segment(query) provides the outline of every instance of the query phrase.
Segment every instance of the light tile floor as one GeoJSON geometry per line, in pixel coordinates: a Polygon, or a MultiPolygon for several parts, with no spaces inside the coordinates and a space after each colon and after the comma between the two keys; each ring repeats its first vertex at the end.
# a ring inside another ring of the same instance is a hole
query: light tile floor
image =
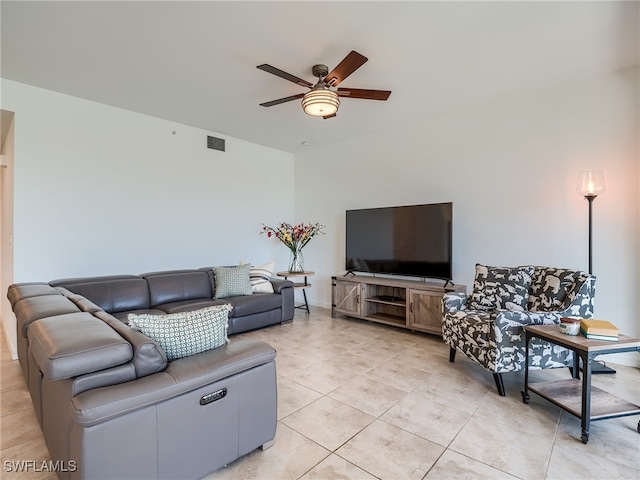
{"type": "MultiPolygon", "coordinates": [[[[448,347],[437,337],[342,317],[332,319],[328,310],[315,307],[310,315],[297,311],[294,322],[240,335],[266,341],[277,349],[278,389],[278,426],[274,446],[266,451],[257,450],[208,476],[207,480],[234,479],[286,480],[345,479],[463,479],[640,479],[640,436],[637,432],[638,416],[592,422],[589,444],[580,443],[580,421],[532,393],[529,405],[522,403],[523,373],[505,375],[506,398],[498,396],[490,374],[458,353],[455,363],[448,362],[448,347]]],[[[3,469],[7,460],[49,459],[17,361],[11,361],[3,337],[1,354],[0,427],[0,457],[3,469]]],[[[616,375],[594,375],[593,384],[640,405],[640,369],[616,365],[616,375]]],[[[23,475],[2,470],[0,478],[53,479],[49,472],[33,472],[23,475]]],[[[568,369],[534,373],[537,378],[569,377],[568,369]]]]}

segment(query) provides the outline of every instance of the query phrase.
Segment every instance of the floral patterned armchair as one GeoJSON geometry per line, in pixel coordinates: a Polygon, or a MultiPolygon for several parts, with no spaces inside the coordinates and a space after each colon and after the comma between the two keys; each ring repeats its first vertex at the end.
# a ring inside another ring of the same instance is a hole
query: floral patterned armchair
{"type": "MultiPolygon", "coordinates": [[[[477,264],[472,294],[446,293],[443,299],[443,339],[450,347],[450,362],[454,361],[456,351],[460,351],[492,373],[500,396],[505,395],[502,373],[524,370],[525,364],[525,344],[524,325],[557,324],[562,316],[575,316],[592,319],[596,277],[581,271],[538,266],[502,267],[490,267],[477,264]]],[[[529,369],[573,367],[573,353],[567,349],[533,338],[529,347],[529,369]]]]}

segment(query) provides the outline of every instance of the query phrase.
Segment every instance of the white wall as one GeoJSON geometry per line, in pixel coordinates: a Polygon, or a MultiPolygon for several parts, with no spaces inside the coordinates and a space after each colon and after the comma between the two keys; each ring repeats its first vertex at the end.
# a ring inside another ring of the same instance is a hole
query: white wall
{"type": "MultiPolygon", "coordinates": [[[[608,190],[594,201],[594,272],[597,276],[596,316],[612,320],[626,335],[640,336],[638,293],[640,289],[639,258],[640,245],[639,156],[639,74],[636,68],[512,99],[428,118],[429,105],[417,105],[415,116],[395,130],[299,154],[295,162],[296,216],[327,224],[327,235],[313,240],[305,252],[306,267],[317,272],[313,288],[307,292],[313,304],[330,307],[330,276],[344,273],[344,213],[346,209],[450,201],[454,202],[454,282],[472,287],[475,262],[508,266],[530,264],[587,269],[588,209],[586,200],[575,192],[579,169],[603,168],[608,190]]],[[[345,102],[343,108],[358,108],[345,102]]]]}
{"type": "Polygon", "coordinates": [[[286,268],[287,253],[277,242],[260,235],[261,223],[273,224],[293,217],[293,155],[240,140],[2,79],[2,108],[15,111],[14,248],[14,282],[47,281],[62,277],[144,272],[157,270],[235,264],[242,260],[258,263],[276,259],[278,268],[286,268]],[[207,135],[226,138],[226,153],[206,148],[207,135]]]}
{"type": "MultiPolygon", "coordinates": [[[[261,222],[272,225],[284,220],[321,222],[327,226],[327,235],[316,237],[305,249],[305,266],[318,272],[308,293],[312,304],[330,307],[330,276],[344,272],[344,215],[345,209],[449,201],[454,201],[454,281],[472,287],[474,262],[498,265],[537,264],[587,269],[587,202],[574,191],[579,169],[603,167],[608,190],[594,201],[594,272],[598,277],[596,315],[618,324],[624,333],[639,336],[640,241],[638,68],[509,100],[428,118],[428,105],[396,130],[306,152],[293,159],[292,155],[228,137],[226,153],[206,149],[206,135],[224,136],[2,79],[2,108],[15,111],[14,281],[45,281],[60,277],[122,273],[234,263],[241,259],[258,263],[276,258],[278,270],[286,268],[287,252],[277,241],[258,236],[261,222]]],[[[15,320],[4,318],[5,327],[15,320]]]]}
{"type": "MultiPolygon", "coordinates": [[[[5,166],[0,167],[0,290],[2,294],[0,298],[0,312],[3,323],[2,327],[14,354],[15,350],[16,326],[15,321],[4,321],[4,319],[14,319],[10,303],[5,293],[13,280],[13,245],[12,241],[13,227],[13,184],[14,128],[13,115],[10,115],[10,125],[2,145],[2,153],[5,166]]],[[[3,119],[8,118],[4,114],[3,119]]]]}

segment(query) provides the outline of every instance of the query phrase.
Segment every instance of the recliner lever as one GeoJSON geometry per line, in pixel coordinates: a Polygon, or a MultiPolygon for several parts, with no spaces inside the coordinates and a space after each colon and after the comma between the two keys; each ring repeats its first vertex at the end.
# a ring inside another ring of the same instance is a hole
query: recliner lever
{"type": "Polygon", "coordinates": [[[200,400],[200,405],[206,405],[212,403],[225,397],[227,393],[226,387],[221,389],[214,392],[203,395],[200,400]]]}

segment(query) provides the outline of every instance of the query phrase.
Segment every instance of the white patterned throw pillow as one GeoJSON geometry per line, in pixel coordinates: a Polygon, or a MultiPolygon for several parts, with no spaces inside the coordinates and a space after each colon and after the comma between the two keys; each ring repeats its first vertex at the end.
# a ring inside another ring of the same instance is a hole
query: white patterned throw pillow
{"type": "Polygon", "coordinates": [[[250,279],[250,264],[228,267],[214,267],[215,285],[215,299],[225,298],[233,296],[252,295],[252,289],[250,279]]]}
{"type": "Polygon", "coordinates": [[[164,351],[169,361],[213,349],[229,343],[227,334],[228,326],[228,315],[233,307],[229,304],[225,304],[203,308],[199,310],[161,315],[128,313],[129,325],[155,341],[164,351]]]}
{"type": "Polygon", "coordinates": [[[265,264],[251,267],[250,270],[250,281],[253,293],[274,293],[274,290],[270,280],[273,275],[275,267],[275,261],[272,261],[265,264]]]}

